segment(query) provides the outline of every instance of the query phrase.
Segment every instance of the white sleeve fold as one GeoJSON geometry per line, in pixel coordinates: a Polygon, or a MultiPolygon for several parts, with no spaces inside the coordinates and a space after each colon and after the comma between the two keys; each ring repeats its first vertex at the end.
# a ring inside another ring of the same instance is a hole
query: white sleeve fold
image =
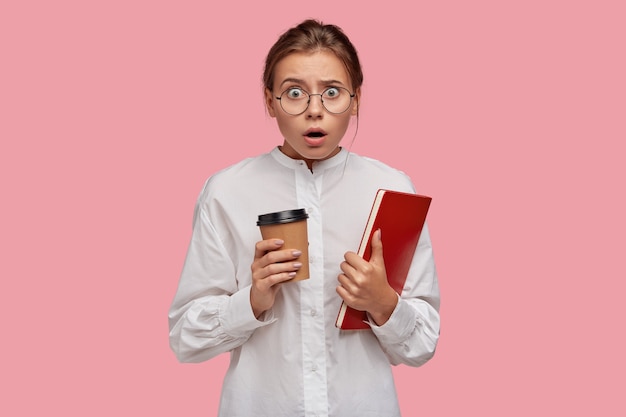
{"type": "Polygon", "coordinates": [[[370,319],[370,325],[393,366],[401,363],[411,366],[420,366],[426,362],[434,355],[440,332],[439,301],[440,297],[437,277],[430,238],[427,226],[425,225],[416,250],[405,286],[398,303],[388,321],[381,326],[377,326],[370,319]]]}
{"type": "Polygon", "coordinates": [[[250,288],[249,286],[231,295],[207,296],[194,300],[179,312],[170,313],[170,345],[180,362],[202,362],[242,345],[248,339],[255,329],[271,323],[276,320],[270,314],[262,321],[257,320],[252,311],[249,300],[250,288]]]}
{"type": "Polygon", "coordinates": [[[201,362],[233,349],[243,344],[251,335],[256,328],[267,325],[274,321],[270,313],[265,315],[263,320],[257,320],[253,313],[250,302],[250,286],[239,288],[234,265],[227,251],[205,212],[200,209],[196,214],[192,236],[177,291],[169,311],[170,345],[180,362],[201,362]]]}

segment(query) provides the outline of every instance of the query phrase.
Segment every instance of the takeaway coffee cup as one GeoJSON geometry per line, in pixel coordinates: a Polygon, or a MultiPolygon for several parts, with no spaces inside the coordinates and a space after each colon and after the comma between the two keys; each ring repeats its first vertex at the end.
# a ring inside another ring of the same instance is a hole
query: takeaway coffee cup
{"type": "Polygon", "coordinates": [[[308,239],[307,228],[307,221],[308,215],[305,209],[295,209],[263,214],[258,216],[257,226],[259,226],[263,239],[280,239],[285,242],[282,248],[287,249],[295,249],[299,250],[303,253],[296,261],[302,263],[302,267],[297,271],[296,276],[290,281],[297,281],[309,279],[308,239]]]}

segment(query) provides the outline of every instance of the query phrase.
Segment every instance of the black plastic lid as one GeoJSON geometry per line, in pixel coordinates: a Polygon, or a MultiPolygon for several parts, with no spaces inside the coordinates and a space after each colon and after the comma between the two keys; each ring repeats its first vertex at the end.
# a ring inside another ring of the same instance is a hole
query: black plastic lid
{"type": "Polygon", "coordinates": [[[294,209],[260,215],[258,217],[257,226],[262,226],[276,224],[281,224],[294,222],[307,219],[308,215],[305,209],[294,209]]]}

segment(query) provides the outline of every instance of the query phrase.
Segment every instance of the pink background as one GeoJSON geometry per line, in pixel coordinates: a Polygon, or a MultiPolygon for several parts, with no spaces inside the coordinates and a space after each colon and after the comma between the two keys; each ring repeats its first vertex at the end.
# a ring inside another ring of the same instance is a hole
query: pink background
{"type": "Polygon", "coordinates": [[[281,142],[277,129],[262,107],[260,80],[263,57],[280,32],[309,16],[342,26],[359,49],[366,77],[359,131],[351,150],[386,162],[410,174],[419,192],[434,197],[429,219],[442,290],[442,332],[437,356],[423,368],[395,368],[403,416],[625,415],[624,302],[626,207],[624,200],[626,117],[625,10],[621,1],[555,1],[319,2],[273,1],[211,5],[198,1],[58,1],[4,1],[0,7],[0,188],[2,195],[0,223],[1,416],[93,416],[216,415],[221,381],[227,365],[227,354],[200,365],[178,364],[168,346],[166,317],[190,237],[193,206],[204,180],[215,171],[248,156],[264,152],[281,142]]]}

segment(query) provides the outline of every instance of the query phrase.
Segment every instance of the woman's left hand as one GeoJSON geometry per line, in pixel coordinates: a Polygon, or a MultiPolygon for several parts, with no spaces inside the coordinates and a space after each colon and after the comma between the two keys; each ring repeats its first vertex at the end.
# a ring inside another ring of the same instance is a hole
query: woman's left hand
{"type": "Polygon", "coordinates": [[[343,273],[338,276],[339,284],[336,291],[349,307],[363,311],[367,311],[377,325],[383,325],[390,317],[398,302],[398,295],[388,283],[386,273],[383,256],[383,248],[380,229],[374,233],[371,245],[371,256],[369,262],[353,252],[347,252],[344,256],[345,261],[340,266],[343,273]]]}

